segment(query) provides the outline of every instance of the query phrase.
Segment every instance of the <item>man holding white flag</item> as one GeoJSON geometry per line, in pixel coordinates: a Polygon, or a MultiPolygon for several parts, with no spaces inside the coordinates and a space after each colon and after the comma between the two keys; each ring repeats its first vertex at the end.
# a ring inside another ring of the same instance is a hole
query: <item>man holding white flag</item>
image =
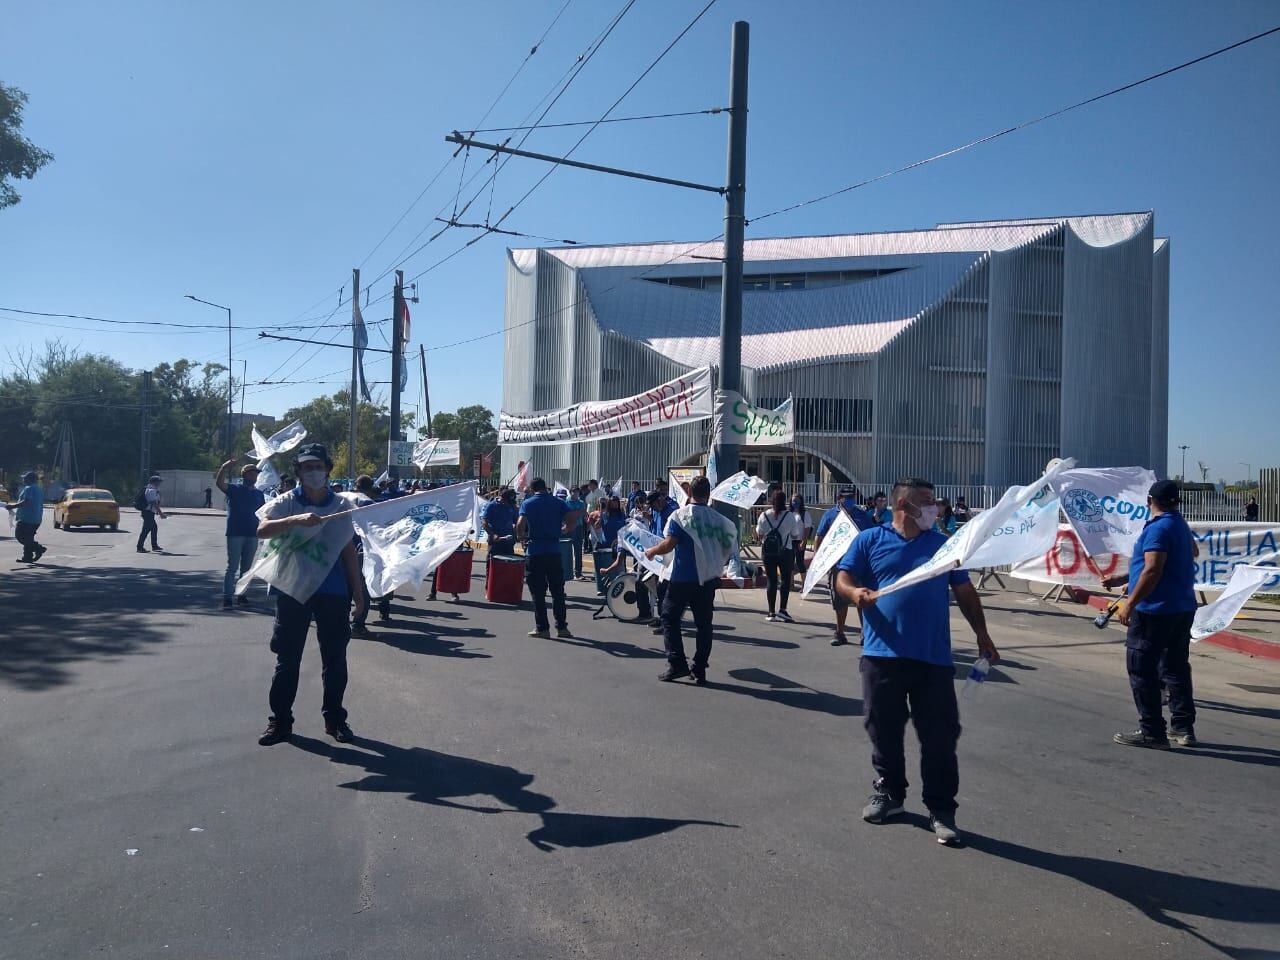
{"type": "Polygon", "coordinates": [[[950,632],[947,586],[976,635],[979,656],[995,663],[999,655],[987,631],[981,602],[967,572],[953,568],[948,575],[929,578],[900,591],[876,593],[930,561],[948,539],[933,529],[938,510],[932,484],[916,477],[899,480],[892,490],[893,522],[858,532],[837,568],[836,590],[863,612],[863,654],[860,666],[863,682],[865,726],[872,745],[872,764],[877,774],[875,792],[862,812],[863,820],[877,824],[903,812],[907,786],[903,738],[908,716],[913,720],[921,745],[922,794],[937,841],[950,846],[960,842],[954,819],[959,782],[956,748],[960,730],[950,632]]]}
{"type": "Polygon", "coordinates": [[[270,648],[277,658],[269,697],[272,713],[267,727],[258,742],[264,746],[282,742],[291,737],[300,663],[307,635],[313,618],[322,660],[323,712],[326,733],[343,744],[353,738],[342,701],[347,682],[346,649],[350,639],[348,612],[354,594],[358,614],[365,605],[349,514],[352,502],[332,491],[328,483],[332,462],[324,445],[313,442],[299,448],[293,463],[301,485],[292,493],[276,498],[261,508],[257,537],[268,541],[253,569],[242,577],[237,588],[241,594],[255,575],[267,580],[276,599],[276,614],[270,648]]]}

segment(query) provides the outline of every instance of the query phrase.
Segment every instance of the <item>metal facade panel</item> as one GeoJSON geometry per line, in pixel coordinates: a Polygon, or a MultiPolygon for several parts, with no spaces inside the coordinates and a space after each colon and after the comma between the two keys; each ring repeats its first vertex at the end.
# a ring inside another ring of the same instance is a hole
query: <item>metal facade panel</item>
{"type": "Polygon", "coordinates": [[[1151,323],[1151,362],[1149,438],[1150,446],[1148,465],[1159,478],[1168,477],[1169,331],[1169,284],[1170,252],[1168,240],[1157,239],[1153,260],[1151,299],[1152,308],[1151,323]]]}

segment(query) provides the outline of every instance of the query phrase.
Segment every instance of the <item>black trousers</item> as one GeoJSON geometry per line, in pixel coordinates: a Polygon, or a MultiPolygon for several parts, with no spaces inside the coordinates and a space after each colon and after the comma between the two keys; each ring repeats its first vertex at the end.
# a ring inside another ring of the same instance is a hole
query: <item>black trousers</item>
{"type": "Polygon", "coordinates": [[[775,612],[775,600],[780,590],[781,596],[779,609],[786,610],[792,584],[794,553],[784,549],[776,558],[763,560],[767,581],[766,596],[769,613],[775,612]]]}
{"type": "Polygon", "coordinates": [[[954,686],[954,668],[906,658],[862,656],[860,666],[863,684],[865,726],[872,745],[872,763],[884,790],[897,800],[905,799],[908,785],[905,766],[904,737],[908,716],[913,721],[921,747],[922,797],[928,810],[934,813],[949,814],[955,811],[959,782],[956,746],[961,730],[954,686]]]}
{"type": "Polygon", "coordinates": [[[567,611],[565,599],[564,576],[560,553],[550,555],[531,556],[526,559],[526,578],[533,601],[536,627],[540,630],[549,630],[547,611],[546,595],[549,589],[551,594],[553,611],[556,627],[567,627],[567,611]]]}
{"type": "Polygon", "coordinates": [[[685,666],[688,662],[681,632],[681,623],[685,609],[690,609],[694,618],[696,634],[693,667],[705,670],[708,665],[713,641],[713,616],[715,592],[719,581],[711,580],[704,584],[685,582],[668,582],[661,604],[661,617],[663,625],[664,643],[669,663],[676,666],[685,666]]]}
{"type": "Polygon", "coordinates": [[[149,510],[145,510],[140,513],[143,524],[141,532],[138,537],[137,546],[140,549],[144,548],[145,541],[149,533],[152,549],[158,549],[157,534],[157,526],[154,512],[149,510]]]}
{"type": "Polygon", "coordinates": [[[797,541],[793,543],[794,565],[793,570],[802,574],[806,572],[805,558],[807,541],[797,541]]]}
{"type": "Polygon", "coordinates": [[[1161,684],[1168,690],[1171,728],[1179,732],[1192,731],[1196,717],[1189,660],[1190,633],[1194,612],[1170,614],[1152,614],[1133,610],[1126,637],[1126,664],[1133,696],[1138,711],[1141,730],[1149,736],[1161,738],[1166,736],[1166,726],[1161,707],[1161,684]]]}
{"type": "Polygon", "coordinates": [[[349,596],[345,594],[316,594],[304,604],[282,594],[276,594],[276,615],[270,647],[277,659],[269,696],[272,721],[292,725],[294,720],[292,708],[297,692],[300,664],[309,627],[314,618],[322,662],[323,714],[326,722],[336,723],[347,719],[343,698],[348,679],[346,653],[350,638],[350,627],[348,622],[349,596]]]}
{"type": "Polygon", "coordinates": [[[28,522],[18,521],[15,526],[15,538],[23,547],[23,557],[23,561],[35,559],[39,546],[34,538],[40,524],[33,524],[28,522]]]}

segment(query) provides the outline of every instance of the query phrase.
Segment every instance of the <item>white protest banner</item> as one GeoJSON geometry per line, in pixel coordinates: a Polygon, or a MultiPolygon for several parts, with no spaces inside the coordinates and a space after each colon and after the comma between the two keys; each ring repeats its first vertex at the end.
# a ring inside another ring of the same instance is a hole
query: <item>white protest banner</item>
{"type": "Polygon", "coordinates": [[[1151,518],[1150,510],[1146,504],[1147,492],[1156,479],[1154,472],[1142,467],[1076,468],[1060,472],[1054,483],[1063,511],[1074,528],[1086,552],[1091,555],[1130,552],[1145,522],[1151,518]]]}
{"type": "Polygon", "coordinates": [[[263,579],[271,586],[300,603],[308,602],[338,560],[344,547],[352,541],[353,531],[350,516],[345,513],[354,505],[354,500],[338,493],[326,508],[296,503],[292,494],[285,494],[268,502],[256,512],[259,519],[278,519],[298,513],[313,512],[322,514],[343,513],[317,525],[289,527],[282,535],[260,542],[254,566],[237,581],[235,593],[242,596],[255,577],[263,579]]]}
{"type": "Polygon", "coordinates": [[[1059,506],[1052,484],[1058,474],[1074,465],[1074,461],[1068,460],[1056,464],[1037,481],[1027,486],[1010,487],[995,506],[978,514],[960,528],[959,532],[946,541],[929,561],[877,592],[883,596],[959,568],[971,569],[1015,563],[1040,554],[1052,546],[1059,506]]]}
{"type": "Polygon", "coordinates": [[[662,580],[669,580],[674,553],[658,556],[651,560],[644,556],[644,551],[660,542],[662,538],[631,520],[618,532],[618,543],[620,548],[632,556],[646,573],[656,575],[662,580]]]}
{"type": "Polygon", "coordinates": [[[460,440],[447,440],[436,438],[429,438],[416,443],[411,457],[413,465],[421,469],[425,469],[433,466],[459,466],[461,461],[460,440]]]}
{"type": "Polygon", "coordinates": [[[364,550],[363,575],[372,596],[385,596],[404,584],[417,585],[466,540],[471,530],[475,512],[476,486],[474,480],[373,504],[356,511],[351,516],[352,525],[362,541],[364,550]]]}
{"type": "Polygon", "coordinates": [[[1275,581],[1277,571],[1275,567],[1262,567],[1243,564],[1235,568],[1227,585],[1217,600],[1198,609],[1195,614],[1191,630],[1191,640],[1197,641],[1226,629],[1245,604],[1262,585],[1269,580],[1275,581]]]}
{"type": "Polygon", "coordinates": [[[845,554],[860,531],[848,514],[841,510],[836,520],[828,530],[821,545],[815,553],[805,577],[801,593],[806,597],[816,585],[845,554]]]}
{"type": "Polygon", "coordinates": [[[723,438],[729,442],[747,446],[760,445],[785,445],[794,442],[794,425],[793,402],[790,397],[776,409],[770,409],[750,404],[739,392],[722,390],[715,393],[715,408],[717,420],[714,436],[723,438]]]}
{"type": "Polygon", "coordinates": [[[295,421],[265,439],[254,424],[251,429],[251,438],[255,449],[248,451],[247,456],[259,461],[276,454],[288,452],[300,444],[307,435],[307,430],[300,421],[295,421]]]}
{"type": "Polygon", "coordinates": [[[737,527],[734,523],[713,508],[699,503],[691,503],[676,511],[667,523],[676,523],[692,540],[699,582],[705,584],[710,580],[720,577],[730,559],[738,549],[737,527]]]}
{"type": "Polygon", "coordinates": [[[557,445],[611,437],[626,436],[705,419],[712,415],[712,396],[710,367],[701,367],[636,396],[604,401],[583,401],[562,409],[524,413],[500,412],[498,444],[557,445]]]}
{"type": "Polygon", "coordinates": [[[672,497],[676,502],[678,507],[684,507],[689,500],[689,497],[675,471],[669,471],[668,482],[668,486],[672,497]]]}
{"type": "Polygon", "coordinates": [[[718,484],[711,492],[710,499],[743,508],[748,508],[754,505],[762,494],[767,490],[768,484],[762,478],[748,475],[742,470],[718,484]]]}
{"type": "Polygon", "coordinates": [[[255,484],[256,489],[266,492],[278,488],[282,479],[269,458],[264,458],[256,464],[259,471],[258,479],[255,484]]]}
{"type": "Polygon", "coordinates": [[[414,451],[417,444],[413,441],[388,440],[387,466],[396,466],[400,468],[414,467],[414,451]]]}

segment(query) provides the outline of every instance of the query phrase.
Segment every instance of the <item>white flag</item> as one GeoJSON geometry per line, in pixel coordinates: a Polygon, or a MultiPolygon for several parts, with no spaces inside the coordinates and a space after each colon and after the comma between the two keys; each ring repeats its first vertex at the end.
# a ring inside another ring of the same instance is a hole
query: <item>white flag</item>
{"type": "Polygon", "coordinates": [[[343,513],[318,525],[290,527],[284,534],[259,543],[254,566],[239,579],[235,591],[237,595],[243,595],[255,577],[263,579],[271,586],[300,603],[307,603],[338,561],[344,547],[352,541],[353,533],[351,519],[345,512],[352,508],[354,501],[339,493],[325,510],[310,504],[299,506],[290,501],[294,494],[285,494],[268,502],[256,512],[259,519],[278,519],[299,512],[314,512],[324,514],[343,513]]]}
{"type": "Polygon", "coordinates": [[[809,566],[801,592],[803,596],[807,596],[821,579],[823,579],[831,568],[842,559],[860,531],[848,514],[841,510],[837,518],[825,535],[809,566]]]}
{"type": "Polygon", "coordinates": [[[479,543],[487,542],[487,535],[484,531],[483,526],[483,513],[489,502],[476,493],[474,501],[474,507],[472,517],[472,524],[474,531],[474,539],[479,543]]]}
{"type": "Polygon", "coordinates": [[[618,546],[632,556],[646,573],[657,575],[662,580],[670,580],[673,554],[660,555],[649,561],[644,555],[644,551],[660,542],[663,539],[631,520],[618,532],[618,546]]]}
{"type": "Polygon", "coordinates": [[[417,442],[414,446],[412,454],[412,462],[420,469],[424,469],[429,465],[440,442],[438,438],[429,438],[417,442]]]}
{"type": "Polygon", "coordinates": [[[526,491],[528,487],[529,475],[529,462],[525,461],[520,467],[513,479],[512,484],[512,488],[518,493],[526,491]]]}
{"type": "Polygon", "coordinates": [[[721,576],[727,563],[738,549],[737,527],[733,522],[709,506],[693,502],[677,510],[667,522],[676,524],[692,539],[699,583],[705,583],[721,576]]]}
{"type": "Polygon", "coordinates": [[[255,485],[256,489],[265,492],[279,488],[282,478],[268,457],[258,462],[257,467],[259,471],[259,475],[255,485]]]}
{"type": "Polygon", "coordinates": [[[409,584],[416,586],[465,541],[471,531],[475,507],[475,481],[466,482],[377,503],[352,513],[352,525],[362,541],[364,550],[363,575],[371,596],[386,596],[402,585],[409,584]]]}
{"type": "Polygon", "coordinates": [[[718,467],[714,444],[709,451],[708,456],[706,470],[706,475],[709,483],[713,489],[718,485],[718,467]]]}
{"type": "Polygon", "coordinates": [[[1277,567],[1268,567],[1242,564],[1235,567],[1225,588],[1216,600],[1198,609],[1195,614],[1191,630],[1191,640],[1198,641],[1227,628],[1238,613],[1258,589],[1278,575],[1277,567]]]}
{"type": "Polygon", "coordinates": [[[624,510],[626,505],[625,503],[627,495],[623,488],[624,480],[624,475],[620,475],[613,489],[613,495],[623,500],[624,510]]]}
{"type": "Polygon", "coordinates": [[[1066,470],[1059,474],[1054,483],[1063,511],[1077,534],[1086,553],[1093,557],[1111,553],[1129,556],[1146,521],[1152,517],[1146,502],[1149,489],[1156,479],[1154,472],[1142,467],[1118,468],[1081,468],[1066,470]]]}
{"type": "Polygon", "coordinates": [[[749,476],[742,470],[718,484],[711,492],[710,499],[746,509],[753,506],[768,487],[768,483],[760,477],[749,476]]]}
{"type": "Polygon", "coordinates": [[[300,421],[294,421],[268,438],[263,438],[255,423],[251,428],[251,437],[255,448],[246,454],[258,461],[274,455],[287,452],[298,446],[307,435],[307,430],[300,421]]]}
{"type": "Polygon", "coordinates": [[[569,493],[568,488],[558,481],[554,481],[553,490],[553,495],[559,497],[562,493],[566,499],[569,493]]]}
{"type": "Polygon", "coordinates": [[[669,470],[668,485],[672,496],[675,500],[678,507],[684,507],[689,501],[689,497],[673,472],[669,470]]]}

